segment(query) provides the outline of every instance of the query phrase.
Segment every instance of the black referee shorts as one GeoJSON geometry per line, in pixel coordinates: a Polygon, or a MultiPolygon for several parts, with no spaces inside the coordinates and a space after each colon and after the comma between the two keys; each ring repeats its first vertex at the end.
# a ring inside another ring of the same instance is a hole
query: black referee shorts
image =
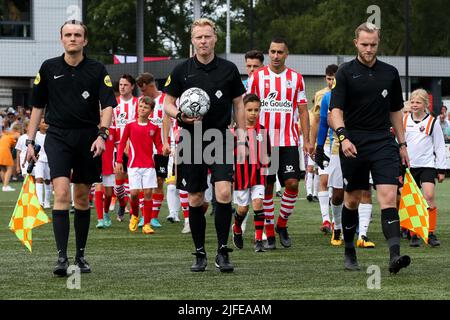
{"type": "Polygon", "coordinates": [[[186,145],[181,138],[176,148],[180,148],[180,154],[177,154],[177,166],[176,170],[177,174],[177,188],[186,191],[190,193],[203,192],[208,188],[207,180],[209,168],[211,172],[211,183],[222,181],[226,181],[233,182],[234,170],[234,162],[233,144],[227,146],[224,138],[224,143],[216,146],[216,148],[212,155],[215,160],[215,154],[221,154],[220,161],[212,162],[207,163],[203,156],[208,153],[209,148],[205,153],[205,148],[208,148],[209,142],[205,142],[197,144],[193,143],[186,145]],[[189,148],[191,153],[191,158],[183,151],[189,148]],[[200,159],[200,163],[196,163],[194,153],[200,159]],[[189,161],[185,162],[187,158],[189,161]]]}
{"type": "Polygon", "coordinates": [[[94,127],[78,129],[63,129],[50,126],[47,132],[45,143],[45,148],[49,164],[51,179],[59,177],[68,177],[73,183],[92,184],[96,182],[101,182],[101,155],[93,159],[93,152],[90,151],[92,144],[97,138],[98,128],[94,127]]]}
{"type": "Polygon", "coordinates": [[[266,180],[268,184],[274,184],[276,181],[276,174],[278,174],[278,178],[281,185],[283,188],[285,185],[285,181],[289,179],[293,179],[300,180],[301,176],[300,171],[299,150],[297,146],[290,146],[286,147],[273,147],[271,153],[271,164],[270,168],[269,173],[266,180]]]}
{"type": "Polygon", "coordinates": [[[356,158],[347,158],[340,149],[340,158],[345,190],[349,192],[356,190],[366,190],[370,187],[369,180],[369,174],[371,173],[374,186],[381,184],[398,185],[399,169],[399,149],[397,144],[389,131],[380,131],[370,132],[353,130],[348,132],[349,139],[355,145],[357,152],[356,158]]]}
{"type": "Polygon", "coordinates": [[[167,156],[156,154],[155,153],[154,158],[156,173],[157,177],[166,178],[167,178],[167,173],[169,157],[167,156]]]}
{"type": "Polygon", "coordinates": [[[420,168],[410,168],[410,171],[415,181],[419,188],[421,188],[422,184],[422,183],[426,182],[427,183],[431,183],[435,184],[435,180],[438,176],[437,169],[433,168],[430,168],[422,167],[420,168]]]}

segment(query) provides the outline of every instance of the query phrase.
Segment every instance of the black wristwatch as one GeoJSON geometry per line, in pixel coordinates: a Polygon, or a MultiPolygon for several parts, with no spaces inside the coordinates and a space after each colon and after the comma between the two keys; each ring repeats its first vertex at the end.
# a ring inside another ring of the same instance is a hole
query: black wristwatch
{"type": "Polygon", "coordinates": [[[340,127],[335,130],[338,140],[341,144],[345,139],[348,139],[348,135],[346,129],[344,127],[340,127]]]}
{"type": "Polygon", "coordinates": [[[26,139],[25,144],[27,148],[30,143],[32,146],[35,146],[35,141],[31,139],[26,139]]]}
{"type": "Polygon", "coordinates": [[[403,147],[401,146],[407,147],[407,143],[405,142],[401,142],[403,143],[399,143],[399,148],[403,147]]]}
{"type": "Polygon", "coordinates": [[[98,132],[97,136],[100,136],[105,142],[108,138],[109,134],[109,129],[105,127],[101,127],[98,132]]]}

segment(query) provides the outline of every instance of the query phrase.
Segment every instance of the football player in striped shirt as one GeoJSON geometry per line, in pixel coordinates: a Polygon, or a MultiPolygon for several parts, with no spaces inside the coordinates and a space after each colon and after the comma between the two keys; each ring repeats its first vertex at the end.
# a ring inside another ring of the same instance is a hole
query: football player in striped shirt
{"type": "Polygon", "coordinates": [[[269,164],[270,141],[264,126],[259,124],[259,116],[261,103],[259,97],[253,94],[248,94],[244,98],[246,125],[246,142],[248,149],[248,153],[244,162],[239,164],[236,160],[235,168],[234,191],[234,202],[237,206],[235,213],[233,228],[233,243],[239,249],[243,248],[243,236],[242,224],[247,215],[249,208],[251,202],[254,212],[255,238],[255,252],[263,252],[264,250],[262,235],[263,236],[264,221],[265,217],[263,207],[265,174],[269,164]]]}
{"type": "MultiPolygon", "coordinates": [[[[405,132],[406,143],[408,144],[410,159],[410,170],[418,186],[422,188],[423,195],[429,206],[429,232],[428,243],[432,248],[441,245],[435,234],[437,221],[437,208],[435,198],[435,181],[442,183],[445,178],[446,163],[445,154],[445,142],[443,133],[439,126],[437,119],[427,112],[429,105],[429,100],[428,93],[422,89],[417,89],[411,93],[410,100],[411,113],[404,116],[403,121],[405,132]]],[[[412,235],[410,246],[415,247],[421,246],[417,235],[412,235]]]]}
{"type": "MultiPolygon", "coordinates": [[[[123,74],[119,81],[119,95],[117,98],[117,106],[114,110],[114,121],[113,126],[116,131],[116,148],[117,148],[124,131],[125,127],[128,122],[137,118],[137,114],[138,98],[133,96],[132,92],[133,92],[135,85],[135,80],[130,74],[123,74]]],[[[123,172],[116,173],[116,179],[114,189],[116,196],[119,201],[119,208],[117,220],[121,222],[124,218],[125,209],[127,204],[127,199],[128,179],[126,163],[127,164],[128,147],[124,152],[124,159],[119,159],[124,163],[123,172]]]]}
{"type": "MultiPolygon", "coordinates": [[[[257,94],[261,101],[260,123],[269,131],[270,139],[272,146],[272,158],[275,152],[279,152],[278,175],[280,182],[285,189],[281,202],[280,214],[277,223],[276,231],[280,236],[280,241],[283,247],[291,247],[291,241],[287,229],[287,222],[294,209],[298,193],[298,186],[300,177],[299,138],[298,122],[300,119],[303,137],[303,150],[305,154],[310,154],[314,151],[309,139],[309,119],[304,80],[301,74],[286,66],[285,62],[288,56],[288,45],[285,39],[279,38],[272,38],[269,49],[270,64],[259,69],[253,73],[249,80],[247,93],[257,94]]],[[[266,179],[264,206],[266,225],[266,232],[268,240],[267,249],[275,249],[274,207],[273,202],[273,187],[276,180],[274,169],[266,179]]]]}

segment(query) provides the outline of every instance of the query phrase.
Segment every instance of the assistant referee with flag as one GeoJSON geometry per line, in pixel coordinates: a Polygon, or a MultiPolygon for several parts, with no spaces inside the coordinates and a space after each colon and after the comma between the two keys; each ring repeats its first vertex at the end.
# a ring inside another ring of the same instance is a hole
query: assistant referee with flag
{"type": "Polygon", "coordinates": [[[362,190],[367,190],[369,186],[369,174],[371,172],[381,210],[381,221],[383,233],[388,243],[390,254],[389,272],[395,273],[410,264],[410,256],[400,256],[400,228],[398,211],[396,205],[399,171],[399,160],[404,165],[409,165],[409,161],[403,128],[401,110],[403,102],[400,78],[396,68],[377,59],[376,55],[380,38],[380,30],[372,23],[363,23],[355,31],[354,44],[358,51],[357,58],[340,66],[336,76],[336,84],[332,91],[330,105],[331,114],[330,123],[336,133],[341,144],[340,157],[345,189],[342,223],[345,246],[345,270],[360,270],[356,256],[354,237],[358,223],[358,206],[361,200],[362,190]],[[393,138],[390,132],[391,124],[395,131],[398,143],[393,138]]]}
{"type": "Polygon", "coordinates": [[[74,199],[75,207],[74,224],[76,243],[75,263],[83,274],[92,271],[84,257],[90,222],[90,210],[88,198],[91,185],[96,182],[101,182],[101,155],[104,150],[112,115],[112,108],[117,105],[110,78],[103,64],[89,58],[82,52],[87,44],[87,28],[83,23],[75,20],[69,20],[64,23],[60,30],[61,42],[65,50],[64,55],[44,61],[34,82],[32,101],[33,108],[28,130],[27,151],[27,161],[36,158],[33,146],[38,125],[45,108],[45,122],[49,124],[45,144],[55,196],[52,218],[58,256],[58,260],[53,272],[59,276],[66,276],[69,263],[67,256],[67,247],[70,227],[69,210],[71,201],[70,182],[74,183],[74,199]],[[103,115],[100,120],[100,107],[103,115]]]}

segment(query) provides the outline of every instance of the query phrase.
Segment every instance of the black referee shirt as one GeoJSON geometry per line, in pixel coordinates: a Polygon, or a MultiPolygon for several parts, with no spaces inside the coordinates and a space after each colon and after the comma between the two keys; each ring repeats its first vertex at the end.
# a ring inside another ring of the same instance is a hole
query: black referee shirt
{"type": "Polygon", "coordinates": [[[239,72],[236,66],[231,62],[216,56],[210,63],[206,65],[199,62],[196,56],[195,56],[176,66],[166,81],[165,90],[168,94],[174,97],[180,97],[184,91],[192,87],[198,87],[206,91],[210,98],[210,108],[208,112],[202,119],[202,126],[203,130],[211,128],[226,129],[230,123],[232,111],[232,100],[237,97],[245,93],[245,88],[242,83],[239,72]]]}
{"type": "Polygon", "coordinates": [[[351,130],[373,131],[376,130],[387,130],[391,127],[390,112],[395,112],[401,110],[403,103],[402,91],[399,74],[396,68],[377,59],[375,63],[372,67],[368,67],[355,58],[355,59],[340,66],[336,75],[336,84],[331,93],[330,109],[337,108],[343,110],[343,116],[346,129],[351,130]]]}
{"type": "Polygon", "coordinates": [[[117,104],[110,78],[103,64],[85,56],[83,60],[75,67],[69,65],[64,61],[64,55],[44,61],[35,79],[33,88],[32,99],[32,105],[37,108],[46,108],[45,113],[45,120],[47,124],[60,128],[70,129],[75,128],[84,128],[96,126],[100,123],[99,107],[104,108],[110,106],[114,108],[117,104]]]}

